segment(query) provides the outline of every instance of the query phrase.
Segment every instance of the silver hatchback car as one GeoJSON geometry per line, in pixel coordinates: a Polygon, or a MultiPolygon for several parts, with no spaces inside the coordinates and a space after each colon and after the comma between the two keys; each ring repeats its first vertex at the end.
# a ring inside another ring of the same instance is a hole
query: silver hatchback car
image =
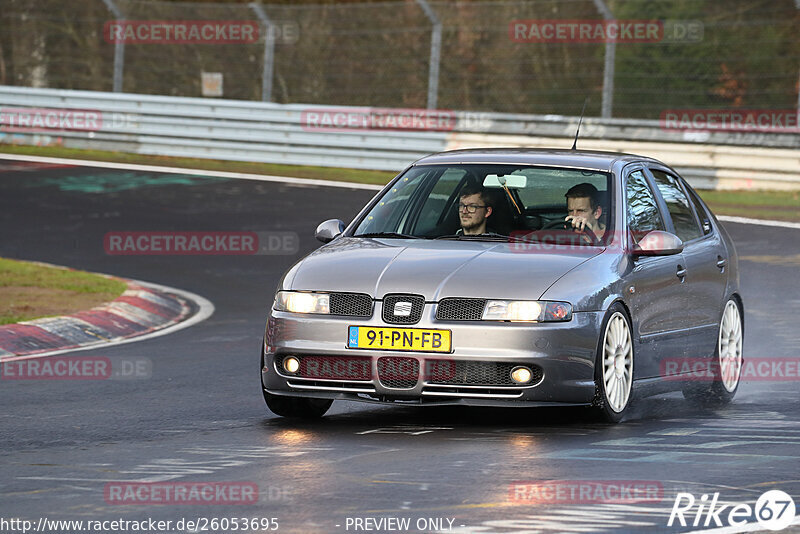
{"type": "Polygon", "coordinates": [[[729,402],[737,391],[742,360],[743,320],[736,251],[730,237],[698,195],[673,169],[653,159],[625,154],[569,150],[494,149],[453,151],[431,155],[412,164],[377,194],[346,228],[340,219],[322,222],[315,235],[324,245],[295,264],[282,278],[268,317],[261,359],[261,382],[266,403],[272,412],[286,417],[320,417],[335,399],[410,405],[459,404],[493,406],[589,406],[602,420],[619,422],[636,396],[681,390],[688,399],[716,404],[729,402]]]}

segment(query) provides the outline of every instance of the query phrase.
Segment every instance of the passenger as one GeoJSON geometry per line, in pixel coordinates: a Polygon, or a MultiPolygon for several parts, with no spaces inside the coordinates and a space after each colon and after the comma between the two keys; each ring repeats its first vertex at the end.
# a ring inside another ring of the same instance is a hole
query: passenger
{"type": "Polygon", "coordinates": [[[600,220],[603,210],[598,201],[599,193],[595,186],[589,183],[581,183],[569,189],[566,194],[568,215],[564,220],[571,223],[573,228],[579,231],[589,228],[593,231],[599,241],[605,233],[606,227],[600,220]]]}

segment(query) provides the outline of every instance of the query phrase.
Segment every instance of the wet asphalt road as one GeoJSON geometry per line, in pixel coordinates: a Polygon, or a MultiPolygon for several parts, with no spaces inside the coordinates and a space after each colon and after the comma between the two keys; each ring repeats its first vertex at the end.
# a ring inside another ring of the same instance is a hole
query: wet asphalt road
{"type": "MultiPolygon", "coordinates": [[[[693,408],[678,394],[642,399],[622,424],[610,427],[589,421],[581,410],[429,408],[394,407],[338,402],[321,422],[301,423],[279,419],[265,409],[259,386],[259,348],[267,309],[280,276],[295,260],[318,246],[312,235],[317,222],[336,216],[348,221],[374,192],[90,168],[25,165],[0,160],[0,256],[43,261],[168,285],[200,294],[213,302],[217,312],[202,324],[160,338],[74,354],[150,360],[153,375],[141,379],[94,381],[0,380],[0,519],[54,520],[156,519],[173,521],[171,532],[179,519],[276,518],[279,532],[470,532],[495,533],[572,532],[684,532],[704,530],[705,513],[694,527],[695,507],[687,514],[687,527],[666,526],[677,492],[719,494],[719,502],[751,504],[768,489],[781,489],[800,501],[800,389],[796,380],[743,382],[732,406],[710,412],[693,408]],[[245,256],[115,256],[104,253],[104,233],[127,230],[291,231],[300,235],[298,254],[245,256]],[[258,502],[238,505],[122,505],[104,498],[106,484],[126,481],[169,482],[250,482],[258,486],[258,502]],[[629,480],[662,487],[660,500],[640,504],[541,502],[513,491],[515,481],[629,480]],[[409,529],[356,530],[356,519],[409,518],[409,529]]],[[[797,358],[800,341],[795,322],[800,312],[800,230],[727,224],[739,250],[746,319],[745,357],[797,358]]]]}

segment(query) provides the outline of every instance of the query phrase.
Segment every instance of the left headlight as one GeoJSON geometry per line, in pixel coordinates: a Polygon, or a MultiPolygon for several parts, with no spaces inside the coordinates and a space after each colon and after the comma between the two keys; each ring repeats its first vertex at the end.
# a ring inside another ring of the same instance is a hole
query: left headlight
{"type": "Polygon", "coordinates": [[[297,313],[318,314],[330,314],[330,308],[329,295],[325,293],[302,292],[290,291],[280,291],[276,294],[273,308],[278,311],[285,311],[297,313]]]}
{"type": "Polygon", "coordinates": [[[565,302],[543,301],[492,300],[487,300],[481,320],[541,322],[570,321],[572,316],[572,305],[565,302]]]}

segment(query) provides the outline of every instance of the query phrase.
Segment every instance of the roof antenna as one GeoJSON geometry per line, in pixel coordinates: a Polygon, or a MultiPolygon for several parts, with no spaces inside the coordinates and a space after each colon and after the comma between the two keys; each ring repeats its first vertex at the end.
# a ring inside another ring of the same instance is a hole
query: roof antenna
{"type": "Polygon", "coordinates": [[[575,136],[573,144],[571,149],[576,151],[576,147],[579,134],[580,128],[584,114],[586,105],[588,101],[589,97],[587,96],[584,101],[584,102],[581,114],[575,136]]]}

